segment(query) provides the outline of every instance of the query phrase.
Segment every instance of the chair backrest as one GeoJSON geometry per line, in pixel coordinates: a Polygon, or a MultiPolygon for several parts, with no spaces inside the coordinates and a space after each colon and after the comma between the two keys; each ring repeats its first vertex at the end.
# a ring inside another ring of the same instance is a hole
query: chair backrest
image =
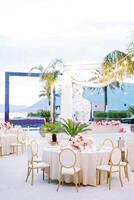
{"type": "Polygon", "coordinates": [[[23,139],[23,137],[22,133],[17,133],[17,141],[18,143],[22,143],[23,139]]]}
{"type": "Polygon", "coordinates": [[[28,157],[28,162],[32,163],[33,159],[33,154],[32,150],[31,145],[28,145],[27,149],[28,157]]]}
{"type": "Polygon", "coordinates": [[[29,144],[27,149],[28,155],[28,161],[32,163],[33,163],[34,158],[37,158],[38,154],[38,145],[36,141],[34,140],[32,140],[30,144],[30,146],[29,144]]]}
{"type": "Polygon", "coordinates": [[[121,161],[121,152],[120,148],[116,147],[112,149],[114,150],[111,151],[110,159],[110,163],[113,165],[119,165],[121,161]]]}
{"type": "Polygon", "coordinates": [[[112,146],[110,147],[114,148],[114,144],[113,141],[109,138],[107,138],[103,141],[102,146],[112,146]]]}
{"type": "Polygon", "coordinates": [[[25,142],[26,140],[26,132],[23,130],[21,130],[22,137],[22,141],[25,142]]]}
{"type": "Polygon", "coordinates": [[[30,144],[32,151],[32,152],[34,156],[38,156],[38,145],[36,141],[34,140],[32,140],[30,144]]]}
{"type": "Polygon", "coordinates": [[[68,148],[64,149],[60,152],[59,158],[59,161],[62,167],[69,168],[71,168],[75,166],[76,162],[76,155],[74,151],[68,148]]]}

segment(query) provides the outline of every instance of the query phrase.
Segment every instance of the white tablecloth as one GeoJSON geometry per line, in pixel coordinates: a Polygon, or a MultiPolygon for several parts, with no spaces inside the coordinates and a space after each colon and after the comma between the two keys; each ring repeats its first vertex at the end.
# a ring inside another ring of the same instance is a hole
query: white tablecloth
{"type": "Polygon", "coordinates": [[[133,156],[134,152],[134,143],[132,143],[128,145],[128,159],[131,171],[134,171],[134,154],[133,156]]]}
{"type": "MultiPolygon", "coordinates": [[[[98,151],[94,150],[90,150],[81,152],[77,152],[77,165],[80,166],[81,170],[81,183],[84,185],[91,185],[96,186],[96,169],[97,165],[103,164],[107,164],[109,159],[110,150],[109,149],[105,149],[105,150],[98,151]]],[[[51,179],[54,180],[58,180],[59,162],[59,156],[60,150],[55,148],[48,148],[43,150],[43,161],[44,161],[49,163],[51,167],[51,179]]]]}
{"type": "Polygon", "coordinates": [[[17,142],[17,135],[16,134],[12,134],[8,133],[9,134],[0,134],[0,143],[2,146],[2,155],[6,155],[10,154],[10,145],[13,143],[17,142]]]}

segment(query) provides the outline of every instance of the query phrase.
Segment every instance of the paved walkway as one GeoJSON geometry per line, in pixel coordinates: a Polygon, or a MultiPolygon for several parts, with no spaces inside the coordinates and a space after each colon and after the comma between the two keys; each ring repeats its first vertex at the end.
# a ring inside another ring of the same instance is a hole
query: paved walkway
{"type": "Polygon", "coordinates": [[[134,198],[134,172],[130,174],[130,182],[128,183],[123,176],[123,180],[124,186],[122,189],[119,182],[115,176],[113,179],[112,186],[112,190],[110,191],[109,192],[108,185],[101,185],[96,187],[86,186],[81,186],[78,193],[76,191],[75,187],[72,186],[74,185],[66,185],[60,188],[59,192],[56,192],[57,182],[55,182],[48,184],[46,179],[44,182],[42,179],[42,173],[36,174],[35,181],[35,183],[32,187],[30,184],[30,180],[26,183],[25,181],[27,165],[27,157],[25,153],[24,155],[14,156],[5,156],[0,159],[0,199],[3,200],[45,200],[43,199],[50,200],[84,200],[88,199],[95,200],[111,200],[115,199],[128,200],[126,199],[133,200],[134,198]]]}

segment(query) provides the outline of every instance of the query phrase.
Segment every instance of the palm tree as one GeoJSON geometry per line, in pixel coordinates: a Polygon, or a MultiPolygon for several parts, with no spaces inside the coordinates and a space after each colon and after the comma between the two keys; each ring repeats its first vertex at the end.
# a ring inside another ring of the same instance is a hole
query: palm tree
{"type": "Polygon", "coordinates": [[[124,58],[125,58],[127,54],[123,52],[116,50],[115,50],[111,52],[105,56],[102,64],[102,70],[104,74],[109,76],[110,77],[109,75],[111,74],[111,77],[116,80],[120,78],[121,79],[122,79],[124,74],[123,74],[126,68],[126,65],[121,65],[124,63],[120,62],[123,60],[124,62],[124,58]]]}
{"type": "MultiPolygon", "coordinates": [[[[112,90],[116,89],[117,88],[121,88],[122,91],[123,89],[123,82],[121,85],[120,81],[126,76],[129,76],[134,74],[134,63],[132,59],[132,58],[134,54],[134,39],[130,44],[128,53],[125,53],[118,50],[115,50],[106,55],[103,61],[102,66],[102,70],[100,74],[100,71],[97,75],[102,77],[102,81],[105,81],[104,78],[105,77],[112,80],[113,81],[109,84],[103,87],[104,93],[104,101],[105,103],[104,110],[106,110],[107,104],[107,91],[108,87],[112,90]]],[[[101,83],[101,78],[100,81],[101,83]]]]}
{"type": "Polygon", "coordinates": [[[52,124],[55,120],[55,115],[54,111],[55,105],[54,99],[55,101],[55,85],[58,78],[60,74],[60,71],[58,70],[56,70],[56,65],[62,64],[63,63],[61,59],[57,59],[55,60],[49,64],[49,66],[45,68],[41,66],[41,65],[37,67],[33,67],[30,71],[36,70],[35,69],[40,71],[41,72],[40,77],[41,81],[44,82],[44,86],[42,92],[41,90],[41,94],[38,96],[47,96],[49,100],[50,104],[50,108],[51,118],[52,124]]]}
{"type": "MultiPolygon", "coordinates": [[[[123,91],[123,84],[122,84],[118,81],[114,81],[110,83],[105,85],[105,83],[103,87],[88,87],[88,89],[92,92],[97,91],[97,92],[99,95],[102,89],[104,93],[104,111],[106,111],[108,103],[108,88],[113,91],[117,88],[121,88],[123,91]]],[[[105,82],[108,77],[107,76],[102,70],[102,69],[100,70],[96,70],[93,77],[92,76],[92,80],[91,78],[90,81],[94,81],[98,80],[99,82],[100,83],[105,82]]]]}
{"type": "Polygon", "coordinates": [[[130,75],[134,75],[134,33],[133,31],[132,38],[132,39],[130,43],[129,42],[128,51],[128,56],[129,54],[128,61],[128,68],[127,73],[130,75]]]}
{"type": "Polygon", "coordinates": [[[118,50],[115,50],[106,55],[102,64],[102,68],[103,72],[104,73],[110,77],[110,73],[113,79],[114,78],[116,80],[123,80],[124,77],[133,75],[134,73],[134,63],[132,57],[133,59],[134,53],[134,41],[130,44],[128,53],[125,53],[118,50]]]}
{"type": "Polygon", "coordinates": [[[105,56],[102,65],[102,72],[103,76],[101,77],[105,77],[109,79],[114,80],[108,85],[107,85],[103,88],[104,92],[105,104],[105,109],[103,110],[106,110],[107,104],[107,92],[108,86],[112,91],[117,88],[121,88],[123,91],[123,84],[120,83],[119,80],[122,80],[125,74],[125,77],[127,73],[126,64],[125,62],[124,64],[124,60],[127,56],[127,54],[123,52],[116,50],[113,51],[109,53],[109,54],[105,56]]]}

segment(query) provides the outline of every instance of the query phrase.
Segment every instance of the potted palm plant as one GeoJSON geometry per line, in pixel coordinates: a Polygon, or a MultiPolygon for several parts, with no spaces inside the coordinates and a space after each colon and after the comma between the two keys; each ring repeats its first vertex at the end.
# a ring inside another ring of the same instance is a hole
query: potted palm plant
{"type": "Polygon", "coordinates": [[[62,119],[63,121],[62,122],[62,126],[65,132],[72,137],[74,137],[80,133],[84,132],[88,130],[89,130],[89,128],[87,124],[83,124],[79,122],[76,122],[70,119],[64,120],[66,119],[62,119]]]}

